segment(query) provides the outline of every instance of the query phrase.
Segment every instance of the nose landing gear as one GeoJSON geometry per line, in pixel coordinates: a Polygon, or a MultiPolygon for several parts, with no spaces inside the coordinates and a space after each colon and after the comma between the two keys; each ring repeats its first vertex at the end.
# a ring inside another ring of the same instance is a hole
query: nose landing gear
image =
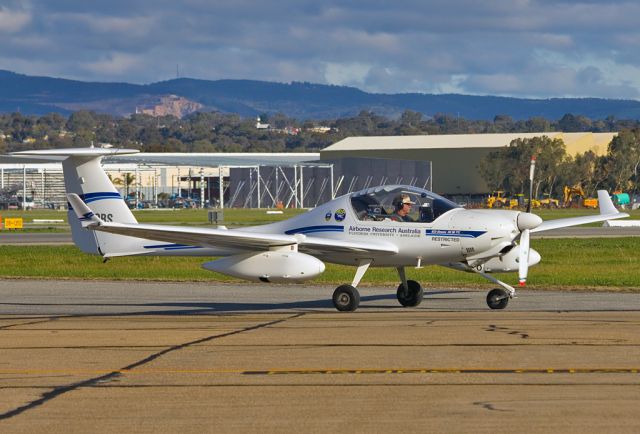
{"type": "Polygon", "coordinates": [[[514,297],[516,292],[514,288],[490,275],[479,270],[474,267],[470,269],[490,281],[501,286],[502,287],[493,289],[487,294],[486,301],[489,308],[498,310],[506,308],[510,299],[514,297]]]}
{"type": "Polygon", "coordinates": [[[487,295],[486,299],[488,307],[492,309],[504,309],[507,305],[509,301],[510,295],[504,289],[500,288],[495,288],[490,291],[487,295]]]}

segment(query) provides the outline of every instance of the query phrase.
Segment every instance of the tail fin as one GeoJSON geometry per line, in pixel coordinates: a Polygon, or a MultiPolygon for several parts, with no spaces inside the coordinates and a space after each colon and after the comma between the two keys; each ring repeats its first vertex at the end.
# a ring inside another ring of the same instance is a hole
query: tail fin
{"type": "MultiPolygon", "coordinates": [[[[134,150],[110,148],[75,148],[16,152],[11,155],[65,158],[62,162],[66,193],[75,193],[86,203],[91,205],[91,212],[101,220],[107,222],[138,223],[120,194],[111,182],[101,165],[101,159],[105,156],[138,153],[134,150]]],[[[73,211],[74,204],[69,204],[68,219],[71,229],[74,242],[81,250],[87,253],[104,255],[128,253],[132,254],[144,251],[142,240],[136,238],[94,231],[90,231],[83,228],[83,223],[73,211]]]]}
{"type": "Polygon", "coordinates": [[[598,201],[600,212],[600,214],[614,214],[618,212],[613,203],[609,195],[606,190],[598,190],[598,201]]]}

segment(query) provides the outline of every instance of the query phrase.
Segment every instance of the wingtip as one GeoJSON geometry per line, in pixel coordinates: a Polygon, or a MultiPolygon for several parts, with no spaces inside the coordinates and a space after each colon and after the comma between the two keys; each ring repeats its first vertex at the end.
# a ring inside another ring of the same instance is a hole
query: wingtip
{"type": "Polygon", "coordinates": [[[82,227],[97,226],[101,225],[103,223],[101,219],[90,209],[80,196],[74,193],[70,193],[66,195],[68,200],[76,215],[80,221],[82,225],[82,227]]]}

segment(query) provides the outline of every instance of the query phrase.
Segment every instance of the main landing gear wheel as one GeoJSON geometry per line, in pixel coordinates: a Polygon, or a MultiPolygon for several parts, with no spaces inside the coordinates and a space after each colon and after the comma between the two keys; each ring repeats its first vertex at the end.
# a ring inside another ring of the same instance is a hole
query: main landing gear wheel
{"type": "Polygon", "coordinates": [[[510,297],[508,293],[504,289],[500,288],[495,288],[488,293],[486,298],[487,304],[491,309],[503,309],[507,306],[510,297]]]}
{"type": "Polygon", "coordinates": [[[360,295],[356,288],[350,285],[341,285],[334,290],[333,297],[333,302],[334,306],[338,311],[349,312],[355,311],[358,308],[360,300],[360,295]]]}
{"type": "Polygon", "coordinates": [[[408,290],[405,290],[403,283],[400,283],[397,290],[397,298],[400,304],[405,307],[416,307],[422,302],[423,298],[423,289],[419,283],[412,280],[407,280],[408,290]]]}

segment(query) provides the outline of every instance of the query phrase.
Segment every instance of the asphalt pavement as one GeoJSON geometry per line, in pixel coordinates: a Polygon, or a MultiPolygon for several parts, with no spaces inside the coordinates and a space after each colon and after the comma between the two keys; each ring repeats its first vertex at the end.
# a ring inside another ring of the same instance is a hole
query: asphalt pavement
{"type": "Polygon", "coordinates": [[[45,280],[1,280],[0,285],[0,433],[171,432],[434,432],[546,433],[640,432],[640,393],[640,294],[617,293],[524,291],[503,311],[492,311],[484,305],[485,290],[430,289],[418,308],[403,308],[396,302],[393,288],[362,288],[362,305],[355,313],[339,313],[332,309],[330,298],[333,288],[302,285],[258,285],[182,283],[49,281],[45,280]]]}

